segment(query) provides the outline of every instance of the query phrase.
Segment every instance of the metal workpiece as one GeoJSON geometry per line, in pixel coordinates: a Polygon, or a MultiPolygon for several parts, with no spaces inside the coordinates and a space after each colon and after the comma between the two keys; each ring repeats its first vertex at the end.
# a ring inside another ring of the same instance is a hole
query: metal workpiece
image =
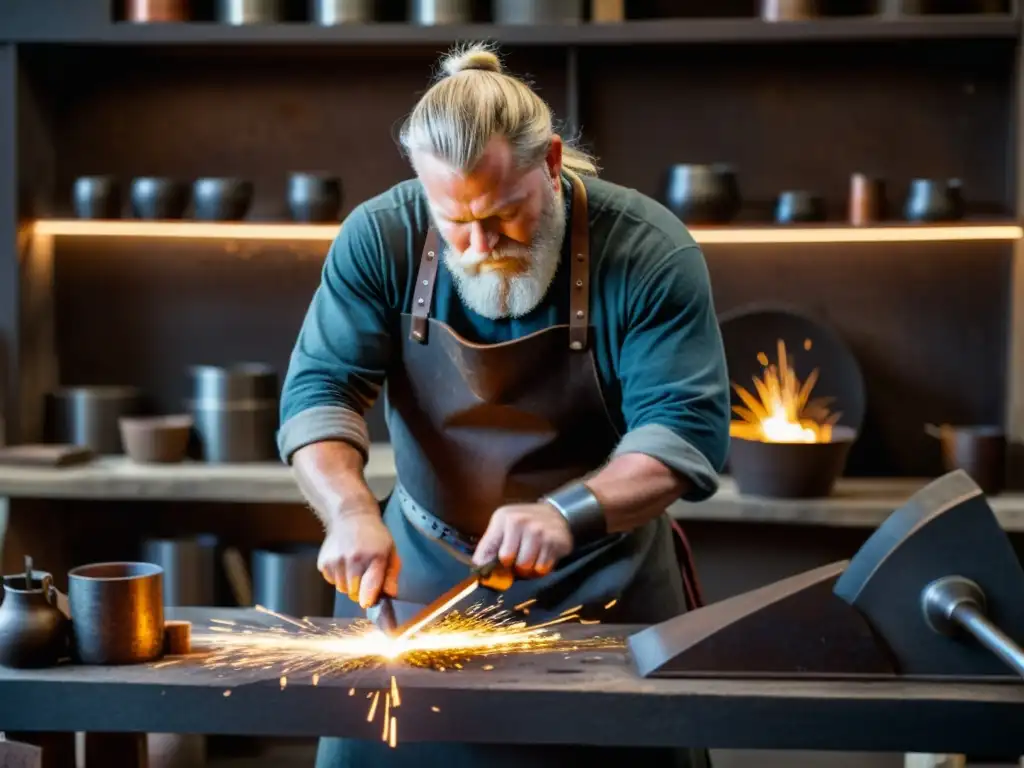
{"type": "Polygon", "coordinates": [[[368,608],[366,612],[368,619],[383,632],[390,635],[395,634],[399,626],[392,600],[392,598],[386,595],[382,595],[376,604],[368,608]]]}

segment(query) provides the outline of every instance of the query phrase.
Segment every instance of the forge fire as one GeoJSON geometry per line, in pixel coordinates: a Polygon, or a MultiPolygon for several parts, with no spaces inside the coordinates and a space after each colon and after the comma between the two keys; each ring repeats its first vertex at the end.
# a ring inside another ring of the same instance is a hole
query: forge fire
{"type": "MultiPolygon", "coordinates": [[[[811,400],[810,396],[818,379],[819,372],[816,367],[802,383],[797,376],[791,358],[787,354],[785,342],[781,338],[777,342],[777,362],[772,363],[764,352],[757,357],[764,369],[762,377],[752,377],[756,395],[733,381],[732,385],[744,405],[733,406],[733,412],[741,418],[730,423],[731,437],[772,443],[815,443],[832,442],[832,428],[841,416],[841,412],[830,412],[828,406],[832,398],[824,397],[811,400]]],[[[809,339],[804,342],[804,349],[809,351],[811,343],[809,339]]]]}

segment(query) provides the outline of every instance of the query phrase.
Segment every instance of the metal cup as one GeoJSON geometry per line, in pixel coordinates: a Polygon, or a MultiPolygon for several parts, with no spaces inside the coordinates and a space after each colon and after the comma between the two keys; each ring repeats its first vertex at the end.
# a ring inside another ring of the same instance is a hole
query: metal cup
{"type": "Polygon", "coordinates": [[[364,23],[372,21],[374,17],[374,0],[312,0],[311,17],[314,23],[327,26],[332,25],[350,23],[364,23]]]}
{"type": "Polygon", "coordinates": [[[82,566],[68,571],[69,585],[68,597],[72,623],[72,645],[74,657],[83,664],[112,665],[143,663],[162,657],[164,638],[163,570],[155,564],[134,562],[108,562],[82,566]]]}
{"type": "Polygon", "coordinates": [[[279,21],[281,12],[279,0],[219,0],[218,9],[218,19],[221,23],[235,25],[270,23],[279,21]]]}

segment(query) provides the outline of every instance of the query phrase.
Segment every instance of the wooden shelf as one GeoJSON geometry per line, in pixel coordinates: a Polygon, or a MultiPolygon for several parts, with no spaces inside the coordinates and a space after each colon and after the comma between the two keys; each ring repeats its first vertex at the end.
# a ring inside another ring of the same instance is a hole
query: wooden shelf
{"type": "MultiPolygon", "coordinates": [[[[59,469],[0,466],[0,498],[192,501],[252,503],[304,503],[288,468],[278,463],[213,465],[193,462],[175,465],[138,465],[122,457],[108,457],[83,466],[59,469]]],[[[930,481],[926,478],[842,478],[830,498],[803,500],[776,500],[741,496],[730,478],[724,478],[720,492],[707,501],[696,504],[675,503],[670,511],[676,519],[730,522],[763,522],[836,527],[875,528],[912,495],[930,481]]],[[[395,478],[393,449],[387,444],[373,445],[365,475],[372,490],[381,499],[391,491],[395,478]]],[[[997,495],[989,501],[1005,530],[1024,531],[1024,494],[997,495]]]]}
{"type": "MultiPolygon", "coordinates": [[[[834,223],[810,226],[768,226],[691,227],[690,231],[700,244],[773,244],[890,243],[976,241],[1015,241],[1024,238],[1024,228],[1012,222],[967,222],[944,225],[921,225],[896,222],[879,226],[855,227],[834,223]]],[[[337,236],[340,224],[300,224],[268,222],[223,222],[53,219],[37,221],[33,233],[40,236],[71,237],[186,239],[315,241],[330,242],[337,236]]]]}
{"type": "Polygon", "coordinates": [[[210,22],[154,24],[111,23],[92,16],[76,22],[74,15],[66,19],[15,9],[13,18],[5,21],[5,11],[0,14],[0,42],[31,43],[67,43],[91,45],[319,46],[428,45],[448,44],[462,40],[489,40],[516,46],[664,45],[722,43],[775,43],[950,39],[1017,39],[1020,28],[1013,14],[887,17],[876,15],[828,18],[804,22],[769,23],[756,18],[686,19],[643,20],[604,24],[513,26],[486,24],[422,26],[392,22],[328,27],[299,22],[234,27],[210,22]]]}

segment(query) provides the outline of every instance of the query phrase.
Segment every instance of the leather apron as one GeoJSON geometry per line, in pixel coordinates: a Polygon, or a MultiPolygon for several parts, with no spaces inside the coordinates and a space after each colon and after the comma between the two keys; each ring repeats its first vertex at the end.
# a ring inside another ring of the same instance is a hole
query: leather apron
{"type": "MultiPolygon", "coordinates": [[[[387,415],[399,483],[385,505],[384,517],[402,564],[397,598],[425,605],[466,576],[474,542],[482,535],[494,510],[507,503],[532,502],[567,483],[601,469],[620,438],[607,410],[590,346],[589,303],[589,230],[586,191],[578,177],[569,173],[573,189],[570,252],[570,312],[569,321],[512,341],[488,345],[472,343],[429,315],[442,249],[437,231],[430,229],[422,252],[411,313],[402,314],[402,355],[387,373],[387,415]],[[443,538],[409,513],[409,505],[425,509],[447,529],[443,538]]],[[[583,603],[604,623],[656,623],[686,611],[688,600],[667,514],[639,528],[578,548],[544,578],[517,581],[504,595],[505,606],[531,599],[530,620],[539,622],[583,603]]],[[[704,751],[571,747],[418,743],[394,750],[382,743],[322,738],[317,768],[417,766],[562,766],[578,760],[636,759],[651,767],[704,764],[704,751]]],[[[364,616],[362,610],[344,595],[337,594],[336,617],[364,616]]]]}

